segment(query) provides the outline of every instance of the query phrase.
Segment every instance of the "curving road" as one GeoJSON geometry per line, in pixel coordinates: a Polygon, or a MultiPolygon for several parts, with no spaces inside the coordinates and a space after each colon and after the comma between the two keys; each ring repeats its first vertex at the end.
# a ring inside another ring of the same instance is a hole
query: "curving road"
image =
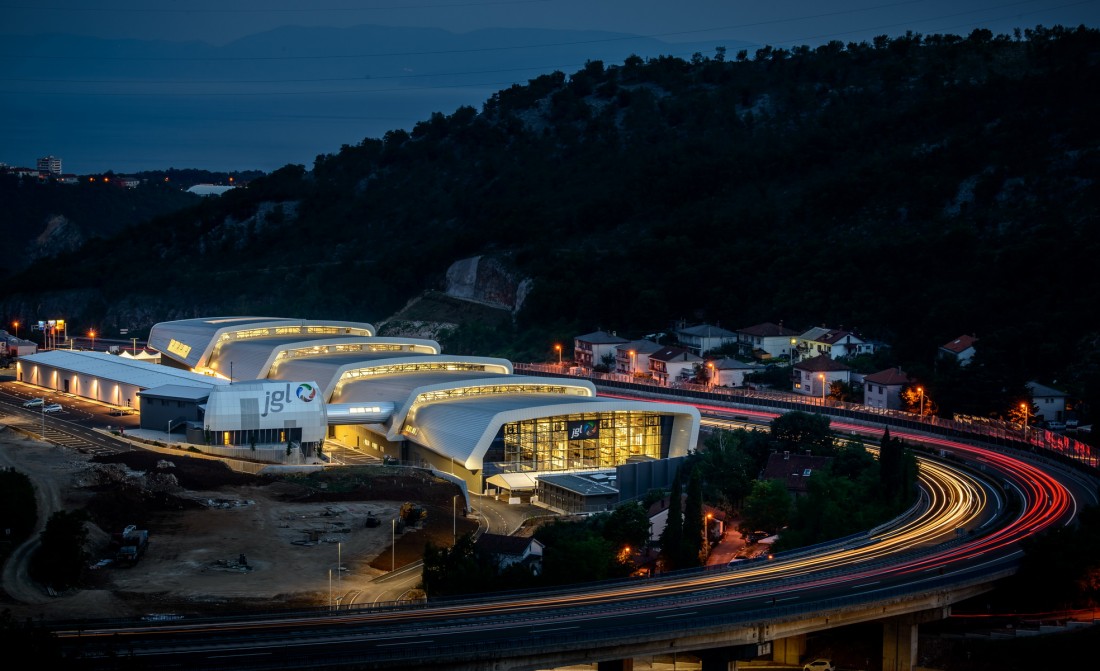
{"type": "Polygon", "coordinates": [[[490,668],[504,659],[514,662],[534,654],[554,655],[554,660],[592,661],[590,651],[624,645],[635,651],[659,641],[682,641],[694,633],[751,626],[800,613],[833,612],[842,604],[876,603],[985,582],[1014,570],[1020,540],[1051,526],[1070,523],[1083,497],[1092,495],[1084,479],[1062,470],[1036,466],[1020,457],[939,439],[935,443],[952,452],[952,460],[921,459],[922,505],[894,525],[865,536],[768,561],[743,563],[730,568],[548,592],[428,604],[410,608],[373,608],[316,613],[282,614],[237,620],[182,621],[170,623],[88,624],[56,632],[69,650],[78,646],[91,664],[123,647],[150,665],[174,665],[183,668],[274,668],[282,664],[322,665],[369,664],[375,669],[443,664],[465,668],[490,668]]]}

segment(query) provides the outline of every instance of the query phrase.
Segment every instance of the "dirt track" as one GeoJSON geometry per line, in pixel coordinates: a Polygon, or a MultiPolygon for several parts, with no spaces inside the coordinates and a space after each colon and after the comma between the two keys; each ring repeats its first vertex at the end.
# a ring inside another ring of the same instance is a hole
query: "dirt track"
{"type": "MultiPolygon", "coordinates": [[[[95,587],[53,597],[27,579],[18,555],[5,567],[2,608],[10,609],[15,616],[51,619],[114,617],[163,612],[237,611],[244,608],[326,605],[330,597],[330,571],[333,599],[370,601],[384,589],[372,580],[387,573],[392,555],[399,567],[420,559],[426,540],[449,545],[452,535],[450,488],[441,482],[417,482],[397,476],[384,478],[378,487],[363,486],[340,494],[315,492],[293,483],[241,484],[241,479],[230,473],[226,484],[217,477],[198,475],[187,467],[192,460],[182,456],[171,460],[180,483],[192,486],[176,493],[179,498],[203,503],[195,509],[147,514],[151,543],[142,561],[130,568],[110,566],[88,573],[95,587]],[[428,525],[399,535],[391,554],[391,523],[403,502],[420,500],[428,510],[428,525]],[[382,523],[370,529],[365,524],[370,512],[382,523]],[[237,565],[243,553],[248,568],[237,565]],[[338,556],[346,570],[338,571],[338,556]],[[198,488],[204,479],[211,488],[198,488]],[[320,497],[345,500],[316,501],[320,497]]],[[[5,432],[0,435],[0,463],[26,473],[35,482],[41,510],[84,508],[92,497],[92,464],[87,456],[5,432]]],[[[108,554],[109,530],[92,529],[90,550],[97,558],[108,554]]],[[[473,521],[459,519],[459,533],[474,527],[473,521]]]]}

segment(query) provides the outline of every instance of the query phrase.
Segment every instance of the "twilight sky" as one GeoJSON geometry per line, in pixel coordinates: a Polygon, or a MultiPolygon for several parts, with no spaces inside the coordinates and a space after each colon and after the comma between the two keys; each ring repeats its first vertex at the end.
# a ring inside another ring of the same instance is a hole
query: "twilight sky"
{"type": "Polygon", "coordinates": [[[815,44],[832,39],[860,41],[881,34],[897,34],[906,32],[965,34],[977,26],[1008,34],[1015,27],[1085,24],[1095,28],[1100,22],[1100,2],[1094,0],[772,0],[549,0],[197,0],[143,0],[140,4],[127,0],[7,0],[0,4],[0,33],[27,34],[58,32],[113,38],[199,40],[218,44],[285,25],[318,26],[347,26],[363,24],[441,28],[458,33],[483,28],[533,28],[603,30],[657,36],[667,42],[728,39],[776,45],[815,44]]]}
{"type": "Polygon", "coordinates": [[[1100,0],[617,0],[110,0],[0,0],[0,163],[33,166],[37,156],[62,157],[64,171],[76,173],[193,167],[214,170],[276,169],[291,162],[310,166],[317,156],[397,128],[409,129],[435,112],[450,114],[461,104],[477,107],[495,92],[553,70],[574,73],[589,59],[616,64],[629,54],[689,56],[696,50],[711,56],[716,45],[728,45],[730,55],[767,44],[786,47],[869,40],[878,35],[951,33],[964,36],[979,26],[1000,34],[1041,25],[1100,27],[1100,0]],[[518,29],[603,32],[591,35],[522,32],[518,29]],[[495,27],[513,32],[465,34],[495,27]],[[291,26],[329,29],[271,31],[291,26]],[[384,30],[352,28],[383,25],[384,30]]]}

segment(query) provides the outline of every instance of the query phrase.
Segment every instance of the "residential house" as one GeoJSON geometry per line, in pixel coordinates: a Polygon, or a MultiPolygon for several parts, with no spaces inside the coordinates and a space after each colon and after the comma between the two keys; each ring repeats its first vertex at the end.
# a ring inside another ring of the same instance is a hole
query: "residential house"
{"type": "Polygon", "coordinates": [[[835,382],[851,383],[851,369],[842,363],[833,359],[826,354],[821,354],[807,360],[801,361],[794,365],[795,377],[793,387],[793,392],[809,396],[823,397],[828,394],[829,385],[835,382]]]}
{"type": "Polygon", "coordinates": [[[969,363],[975,352],[975,344],[978,339],[970,335],[962,335],[957,338],[939,347],[938,353],[941,358],[951,358],[957,361],[961,367],[969,363]]]}
{"type": "Polygon", "coordinates": [[[615,372],[631,375],[647,375],[650,368],[649,356],[653,353],[661,350],[665,347],[649,340],[636,340],[615,346],[615,356],[616,360],[615,367],[615,372]]]}
{"type": "Polygon", "coordinates": [[[1057,389],[1032,381],[1025,384],[1031,395],[1032,402],[1036,409],[1035,417],[1040,418],[1044,421],[1064,421],[1068,394],[1057,389]]]}
{"type": "Polygon", "coordinates": [[[681,326],[674,332],[681,346],[694,354],[701,356],[706,353],[737,342],[737,334],[733,332],[719,327],[705,324],[688,327],[681,326]]]}
{"type": "Polygon", "coordinates": [[[703,359],[688,351],[677,347],[664,347],[660,351],[650,354],[650,372],[654,380],[664,385],[676,382],[681,382],[694,376],[696,366],[703,364],[703,359]]]}
{"type": "Polygon", "coordinates": [[[475,545],[476,550],[487,555],[495,560],[499,569],[503,569],[509,566],[522,563],[531,564],[533,572],[537,573],[541,567],[541,561],[545,547],[541,542],[532,537],[512,536],[487,533],[483,533],[478,538],[475,545]]]}
{"type": "Polygon", "coordinates": [[[770,454],[759,480],[781,480],[786,486],[787,490],[791,495],[796,497],[805,495],[807,491],[808,480],[814,472],[826,470],[832,461],[831,457],[792,453],[787,450],[781,453],[775,452],[770,454]]]}
{"type": "Polygon", "coordinates": [[[786,328],[780,324],[767,322],[736,330],[740,354],[763,360],[778,357],[790,357],[793,349],[797,342],[798,331],[786,328]]]}
{"type": "Polygon", "coordinates": [[[719,387],[731,387],[744,386],[744,379],[747,374],[761,370],[761,365],[748,363],[726,357],[706,363],[710,377],[710,386],[719,387]]]}
{"type": "Polygon", "coordinates": [[[819,355],[825,355],[834,359],[861,354],[874,353],[875,345],[852,332],[841,329],[831,329],[823,326],[812,328],[797,337],[796,351],[795,355],[797,360],[802,360],[819,355]]]}
{"type": "Polygon", "coordinates": [[[574,359],[579,366],[592,368],[603,363],[604,357],[609,355],[614,359],[616,346],[629,342],[626,338],[618,337],[614,332],[610,333],[598,329],[598,331],[580,336],[574,337],[574,359]]]}
{"type": "Polygon", "coordinates": [[[864,398],[863,404],[871,407],[889,409],[902,409],[901,392],[904,386],[910,383],[909,376],[898,367],[884,370],[865,376],[863,380],[864,398]]]}

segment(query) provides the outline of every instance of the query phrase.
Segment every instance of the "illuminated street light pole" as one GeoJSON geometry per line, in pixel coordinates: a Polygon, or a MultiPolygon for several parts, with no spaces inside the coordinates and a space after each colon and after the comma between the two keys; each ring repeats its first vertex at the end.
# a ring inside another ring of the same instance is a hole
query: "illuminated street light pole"
{"type": "Polygon", "coordinates": [[[391,573],[395,568],[395,529],[396,519],[392,519],[391,522],[391,573]]]}
{"type": "Polygon", "coordinates": [[[563,367],[562,354],[562,346],[559,344],[555,344],[553,348],[557,351],[559,362],[558,360],[559,367],[563,367]]]}
{"type": "Polygon", "coordinates": [[[1019,404],[1024,413],[1023,432],[1024,439],[1026,442],[1027,437],[1029,422],[1029,409],[1028,404],[1026,402],[1019,404]]]}
{"type": "Polygon", "coordinates": [[[635,350],[629,350],[629,354],[631,363],[631,376],[634,377],[636,376],[635,357],[636,353],[635,350]]]}
{"type": "Polygon", "coordinates": [[[924,406],[924,390],[922,386],[918,386],[918,391],[920,394],[920,416],[923,421],[924,414],[923,410],[924,406]]]}
{"type": "Polygon", "coordinates": [[[457,539],[457,512],[456,505],[457,495],[453,495],[452,500],[453,528],[453,541],[452,546],[456,545],[457,539]]]}
{"type": "Polygon", "coordinates": [[[133,342],[133,354],[137,355],[136,354],[136,343],[138,339],[137,337],[131,339],[133,342]]]}
{"type": "Polygon", "coordinates": [[[89,336],[91,340],[91,350],[95,352],[95,342],[96,332],[94,329],[89,331],[89,336]]]}
{"type": "Polygon", "coordinates": [[[708,374],[707,385],[709,389],[713,389],[714,385],[713,380],[715,371],[715,367],[713,362],[707,362],[708,374]]]}
{"type": "Polygon", "coordinates": [[[13,321],[13,326],[15,330],[15,336],[18,340],[18,336],[20,323],[17,319],[16,321],[13,321]]]}
{"type": "Polygon", "coordinates": [[[821,385],[821,395],[822,405],[826,404],[825,403],[825,373],[819,373],[819,378],[821,385]]]}

